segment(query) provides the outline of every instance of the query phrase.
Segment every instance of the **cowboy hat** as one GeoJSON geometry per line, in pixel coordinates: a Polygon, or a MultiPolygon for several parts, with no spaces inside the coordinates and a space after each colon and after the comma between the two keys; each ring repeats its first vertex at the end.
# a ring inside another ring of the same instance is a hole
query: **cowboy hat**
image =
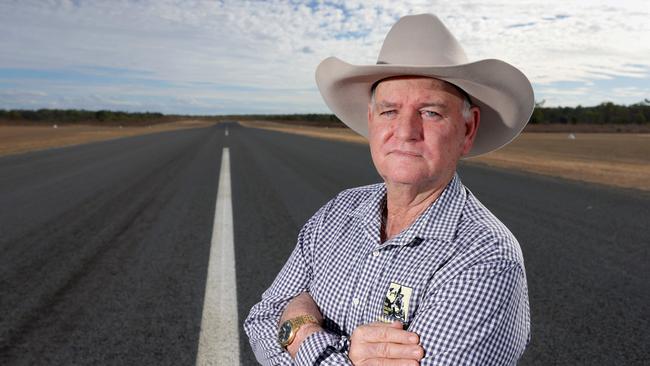
{"type": "Polygon", "coordinates": [[[410,75],[433,77],[453,84],[469,95],[471,104],[480,107],[481,121],[472,149],[466,157],[476,156],[498,149],[513,140],[527,124],[534,107],[534,97],[531,84],[524,74],[512,65],[492,58],[469,63],[460,44],[439,19],[430,13],[403,17],[391,28],[384,41],[376,65],[352,65],[334,57],[329,57],[320,63],[316,71],[316,81],[323,99],[336,116],[352,129],[363,136],[368,138],[367,109],[370,101],[372,85],[380,80],[394,76],[410,75]]]}

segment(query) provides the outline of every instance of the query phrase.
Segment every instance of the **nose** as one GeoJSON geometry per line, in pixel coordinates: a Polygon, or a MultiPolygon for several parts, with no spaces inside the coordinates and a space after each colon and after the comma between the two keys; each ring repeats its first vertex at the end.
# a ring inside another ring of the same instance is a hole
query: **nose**
{"type": "Polygon", "coordinates": [[[399,117],[395,119],[394,133],[396,137],[404,141],[414,141],[422,139],[423,132],[422,123],[421,117],[419,111],[415,111],[411,112],[406,112],[401,113],[399,117]]]}

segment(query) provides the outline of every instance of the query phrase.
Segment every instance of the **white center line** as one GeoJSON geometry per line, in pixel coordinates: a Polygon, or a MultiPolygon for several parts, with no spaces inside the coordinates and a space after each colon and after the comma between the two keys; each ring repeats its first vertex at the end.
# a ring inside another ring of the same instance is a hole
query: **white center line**
{"type": "Polygon", "coordinates": [[[225,132],[225,136],[228,136],[229,134],[228,128],[226,126],[225,132]]]}
{"type": "Polygon", "coordinates": [[[223,148],[219,181],[210,252],[204,302],[197,359],[196,365],[239,365],[239,339],[234,244],[230,167],[229,148],[223,148]]]}

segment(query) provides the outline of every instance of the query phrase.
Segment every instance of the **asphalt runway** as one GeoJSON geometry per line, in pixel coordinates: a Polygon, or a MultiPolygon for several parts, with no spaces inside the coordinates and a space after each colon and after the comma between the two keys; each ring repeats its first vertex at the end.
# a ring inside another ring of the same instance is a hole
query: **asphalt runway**
{"type": "MultiPolygon", "coordinates": [[[[0,158],[0,365],[89,365],[93,364],[193,365],[196,359],[222,147],[230,148],[237,285],[238,314],[240,323],[274,277],[293,247],[298,230],[309,216],[342,189],[379,181],[366,147],[242,127],[232,123],[213,127],[160,133],[0,158]]],[[[621,190],[557,179],[461,164],[461,179],[518,237],[524,254],[530,295],[533,338],[520,365],[641,365],[650,363],[650,233],[650,195],[631,190],[621,190]]],[[[256,363],[242,329],[240,337],[241,363],[246,365],[256,363]]]]}

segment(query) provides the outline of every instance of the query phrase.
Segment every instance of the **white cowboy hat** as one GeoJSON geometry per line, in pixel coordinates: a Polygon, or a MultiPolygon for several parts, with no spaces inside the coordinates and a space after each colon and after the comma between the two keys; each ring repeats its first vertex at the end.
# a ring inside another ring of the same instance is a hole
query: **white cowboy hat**
{"type": "Polygon", "coordinates": [[[446,81],[457,86],[469,95],[472,104],[479,107],[481,112],[481,121],[473,147],[467,157],[476,156],[498,149],[513,140],[527,124],[534,107],[534,97],[532,87],[526,76],[514,66],[500,60],[492,59],[469,62],[460,44],[439,19],[431,14],[404,16],[391,29],[385,39],[376,65],[352,65],[332,56],[321,62],[316,71],[316,81],[324,101],[337,117],[352,129],[363,136],[368,138],[367,111],[371,96],[371,87],[375,82],[393,76],[407,75],[428,76],[446,81]]]}

